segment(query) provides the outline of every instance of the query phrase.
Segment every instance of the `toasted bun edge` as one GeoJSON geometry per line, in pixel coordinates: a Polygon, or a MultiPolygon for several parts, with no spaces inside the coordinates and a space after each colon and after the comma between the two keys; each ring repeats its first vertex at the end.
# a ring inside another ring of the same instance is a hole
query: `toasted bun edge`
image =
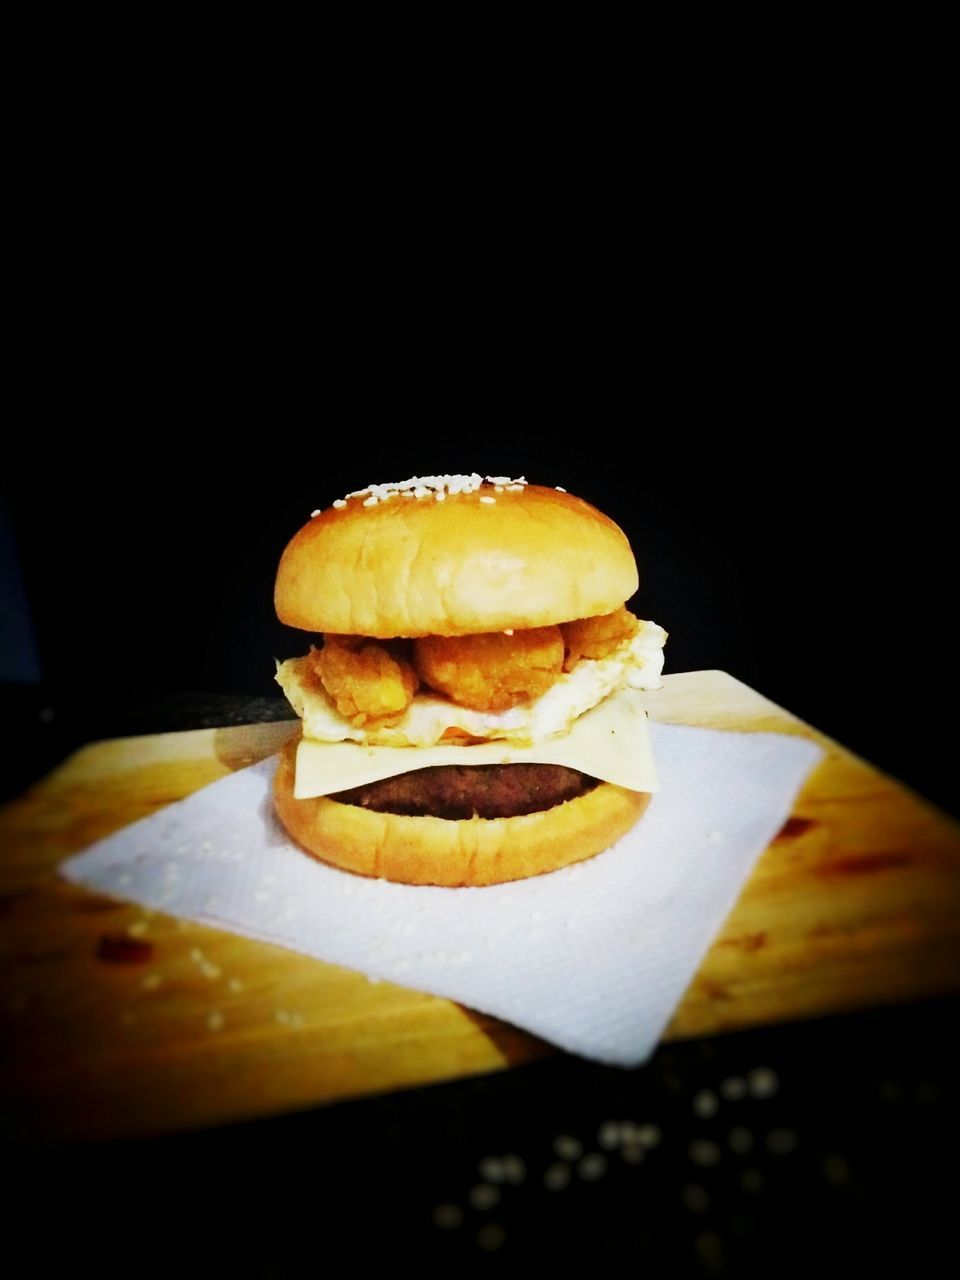
{"type": "Polygon", "coordinates": [[[282,752],[274,783],[276,812],[289,834],[310,854],[330,864],[361,875],[410,884],[454,887],[491,885],[543,874],[591,857],[608,848],[636,824],[652,797],[604,782],[589,792],[546,810],[511,818],[451,820],[434,817],[414,817],[378,812],[321,797],[299,800],[294,798],[296,738],[282,752]]]}

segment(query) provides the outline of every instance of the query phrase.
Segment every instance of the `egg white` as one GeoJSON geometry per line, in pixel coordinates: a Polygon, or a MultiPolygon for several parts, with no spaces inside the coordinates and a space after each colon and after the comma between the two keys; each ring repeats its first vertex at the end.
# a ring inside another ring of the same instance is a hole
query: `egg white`
{"type": "Polygon", "coordinates": [[[302,719],[304,736],[322,742],[352,741],[373,745],[398,746],[433,746],[453,727],[479,740],[502,740],[521,745],[537,744],[566,731],[578,717],[620,688],[651,689],[660,688],[666,632],[653,622],[641,621],[638,633],[601,660],[581,659],[569,673],[563,673],[549,690],[540,697],[501,712],[484,712],[462,707],[427,690],[418,693],[400,721],[391,727],[357,728],[338,713],[310,669],[309,657],[293,658],[278,664],[276,678],[297,715],[302,719]]]}

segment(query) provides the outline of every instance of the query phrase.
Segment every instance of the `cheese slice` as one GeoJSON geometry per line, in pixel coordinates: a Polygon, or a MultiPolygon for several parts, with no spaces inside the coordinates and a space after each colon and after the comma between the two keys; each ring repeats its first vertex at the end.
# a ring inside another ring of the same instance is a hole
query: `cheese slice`
{"type": "Polygon", "coordinates": [[[306,799],[354,788],[417,769],[445,765],[481,765],[515,763],[546,763],[563,765],[634,791],[653,792],[659,788],[642,697],[636,690],[624,688],[578,718],[569,732],[532,746],[522,746],[499,740],[465,746],[448,744],[426,747],[396,747],[368,746],[353,742],[324,742],[303,738],[298,746],[294,794],[296,799],[306,799]]]}

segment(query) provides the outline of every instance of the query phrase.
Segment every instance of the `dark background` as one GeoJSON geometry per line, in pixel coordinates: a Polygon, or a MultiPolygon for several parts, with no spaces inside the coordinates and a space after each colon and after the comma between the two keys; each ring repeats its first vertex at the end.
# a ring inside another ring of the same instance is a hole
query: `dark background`
{"type": "MultiPolygon", "coordinates": [[[[699,99],[684,74],[625,111],[614,90],[597,94],[593,116],[529,118],[509,160],[492,151],[485,122],[402,123],[384,108],[360,141],[345,137],[358,92],[310,137],[293,138],[290,121],[239,120],[234,100],[209,128],[191,115],[173,138],[168,76],[148,111],[124,124],[126,96],[105,97],[102,121],[83,118],[89,91],[57,109],[21,190],[22,229],[7,243],[24,276],[8,352],[14,381],[0,487],[39,659],[38,680],[4,685],[6,792],[14,792],[90,738],[230,722],[261,698],[281,709],[272,662],[304,644],[272,617],[272,580],[283,545],[314,508],[366,483],[428,472],[513,473],[580,493],[624,527],[641,563],[637,611],[668,628],[667,672],[720,666],[954,810],[956,482],[950,445],[953,357],[942,322],[947,173],[936,134],[938,78],[905,86],[895,59],[869,57],[860,32],[839,61],[874,68],[879,82],[817,112],[822,76],[814,57],[771,116],[780,51],[762,55],[771,84],[725,85],[699,99]]],[[[150,1274],[208,1274],[220,1266],[261,1280],[302,1274],[338,1247],[380,1260],[444,1251],[454,1263],[473,1260],[484,1215],[468,1211],[464,1231],[441,1238],[430,1217],[436,1203],[464,1204],[483,1155],[519,1150],[532,1172],[522,1195],[504,1197],[507,1251],[529,1260],[648,1259],[670,1274],[804,1274],[937,1259],[953,1224],[946,1192],[956,1181],[955,1000],[661,1048],[648,1068],[625,1074],[561,1055],[519,1071],[165,1141],[10,1155],[25,1211],[47,1190],[32,1242],[53,1241],[71,1262],[90,1247],[150,1274]],[[663,1160],[551,1200],[537,1180],[558,1131],[592,1139],[606,1118],[653,1120],[664,1129],[663,1160]],[[691,1168],[687,1141],[707,1134],[724,1143],[729,1111],[705,1126],[690,1118],[693,1092],[762,1065],[778,1070],[779,1096],[747,1111],[768,1193],[752,1200],[729,1153],[715,1171],[691,1168]],[[784,1165],[763,1144],[776,1125],[798,1134],[797,1156],[784,1165]],[[712,1204],[703,1215],[684,1207],[687,1183],[702,1182],[712,1204]]]]}
{"type": "Polygon", "coordinates": [[[164,390],[105,408],[102,428],[85,428],[35,450],[8,478],[8,505],[44,681],[38,689],[14,691],[29,717],[44,712],[37,745],[43,761],[95,735],[181,727],[192,695],[210,695],[204,715],[215,720],[221,694],[277,698],[272,659],[303,651],[307,637],[280,626],[272,611],[272,581],[283,546],[314,508],[366,483],[444,471],[523,475],[533,482],[563,485],[601,507],[624,527],[640,561],[641,587],[632,607],[669,630],[666,671],[719,668],[730,672],[949,808],[957,795],[944,741],[957,702],[952,617],[955,577],[954,476],[945,451],[873,393],[856,407],[857,426],[836,421],[841,388],[811,374],[817,396],[769,381],[739,413],[724,386],[679,405],[664,395],[651,405],[641,384],[615,402],[610,387],[573,385],[566,400],[554,390],[538,402],[492,375],[478,394],[414,405],[401,393],[366,404],[290,403],[281,384],[274,399],[256,382],[247,398],[233,387],[205,420],[196,406],[204,387],[170,373],[164,390]]]}

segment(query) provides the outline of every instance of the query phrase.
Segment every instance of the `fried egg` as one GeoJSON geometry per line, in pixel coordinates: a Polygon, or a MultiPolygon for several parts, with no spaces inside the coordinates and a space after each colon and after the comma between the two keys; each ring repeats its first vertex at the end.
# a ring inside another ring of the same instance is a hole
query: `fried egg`
{"type": "Polygon", "coordinates": [[[462,707],[425,689],[417,694],[399,722],[391,726],[359,728],[340,716],[313,674],[308,657],[293,658],[278,664],[276,678],[297,715],[302,719],[304,737],[322,742],[352,741],[372,745],[397,746],[434,746],[452,729],[478,740],[502,740],[520,745],[534,745],[567,731],[576,719],[620,688],[651,689],[660,688],[666,632],[654,622],[641,621],[638,633],[601,660],[581,659],[571,671],[560,676],[549,690],[535,699],[500,712],[484,712],[462,707]]]}

